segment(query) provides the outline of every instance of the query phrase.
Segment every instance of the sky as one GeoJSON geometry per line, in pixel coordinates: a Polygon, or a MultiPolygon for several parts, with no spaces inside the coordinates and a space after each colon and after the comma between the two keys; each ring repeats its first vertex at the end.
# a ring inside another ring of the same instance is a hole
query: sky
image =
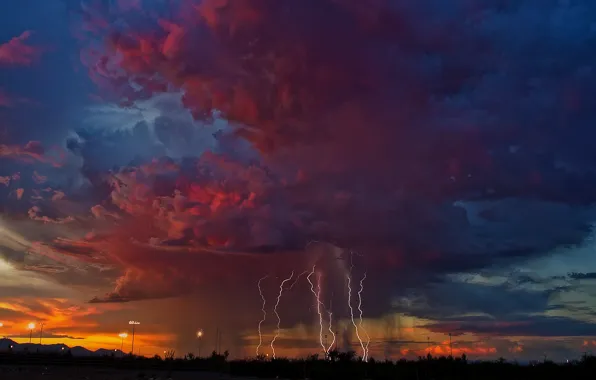
{"type": "Polygon", "coordinates": [[[28,322],[44,326],[44,342],[112,349],[132,343],[117,337],[136,319],[135,351],[148,356],[172,349],[179,353],[213,351],[220,331],[222,348],[238,359],[257,355],[303,356],[336,347],[379,359],[466,353],[469,358],[525,360],[576,358],[596,347],[596,154],[592,144],[596,139],[595,2],[587,0],[419,0],[411,3],[392,0],[25,0],[0,4],[0,335],[25,343],[29,340],[28,322]]]}

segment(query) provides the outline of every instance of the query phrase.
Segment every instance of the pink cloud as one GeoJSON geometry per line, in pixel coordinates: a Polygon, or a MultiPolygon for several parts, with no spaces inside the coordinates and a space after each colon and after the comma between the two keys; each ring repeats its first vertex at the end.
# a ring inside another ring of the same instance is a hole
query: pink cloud
{"type": "Polygon", "coordinates": [[[28,210],[29,218],[36,221],[40,221],[44,223],[59,224],[64,224],[69,223],[74,221],[74,218],[70,216],[63,218],[58,218],[54,219],[47,216],[40,215],[41,211],[41,207],[35,206],[28,210]]]}
{"type": "Polygon", "coordinates": [[[55,148],[48,150],[38,141],[31,141],[23,146],[19,145],[12,145],[0,144],[0,158],[5,157],[14,159],[30,163],[37,161],[40,162],[47,163],[55,167],[61,167],[65,158],[65,152],[59,148],[55,148]]]}
{"type": "Polygon", "coordinates": [[[42,49],[28,45],[26,42],[33,33],[30,31],[25,31],[20,36],[12,38],[10,41],[0,45],[0,64],[11,65],[19,65],[29,66],[41,56],[42,49]]]}
{"type": "Polygon", "coordinates": [[[37,171],[34,171],[32,178],[34,182],[38,184],[42,184],[46,182],[48,178],[45,176],[40,175],[37,171]]]}

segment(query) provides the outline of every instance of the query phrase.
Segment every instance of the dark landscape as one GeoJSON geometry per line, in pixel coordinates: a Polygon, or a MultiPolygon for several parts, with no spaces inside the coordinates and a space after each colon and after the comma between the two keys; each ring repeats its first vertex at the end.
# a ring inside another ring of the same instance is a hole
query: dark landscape
{"type": "Polygon", "coordinates": [[[270,360],[262,358],[239,360],[228,360],[227,353],[220,355],[214,352],[208,358],[198,358],[189,353],[182,358],[174,358],[174,351],[166,353],[165,358],[158,356],[148,358],[113,352],[109,353],[95,352],[86,356],[75,356],[68,348],[64,353],[14,352],[0,352],[0,375],[2,379],[28,380],[45,379],[127,380],[140,379],[203,380],[232,378],[243,379],[255,378],[272,379],[411,379],[419,380],[448,379],[589,379],[596,373],[596,357],[585,354],[581,359],[559,364],[549,360],[535,361],[524,365],[501,358],[495,361],[470,361],[465,357],[420,357],[416,360],[382,361],[371,360],[364,362],[352,352],[331,351],[327,360],[314,355],[304,359],[293,359],[283,358],[270,360]]]}

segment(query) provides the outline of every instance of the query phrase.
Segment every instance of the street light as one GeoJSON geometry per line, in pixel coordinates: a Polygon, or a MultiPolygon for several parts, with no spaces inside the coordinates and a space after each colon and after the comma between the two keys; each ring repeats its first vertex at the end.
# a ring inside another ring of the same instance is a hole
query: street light
{"type": "Polygon", "coordinates": [[[140,325],[140,322],[132,320],[130,320],[129,323],[129,325],[132,325],[132,344],[131,351],[134,356],[134,347],[135,331],[135,327],[136,325],[140,325]]]}
{"type": "Polygon", "coordinates": [[[119,334],[119,336],[121,339],[121,351],[123,351],[123,343],[124,339],[126,339],[128,335],[126,332],[123,332],[119,334]]]}
{"type": "Polygon", "coordinates": [[[29,323],[27,327],[30,331],[30,338],[29,343],[31,343],[32,339],[32,333],[36,326],[35,323],[31,323],[33,322],[29,323]]]}
{"type": "Polygon", "coordinates": [[[204,334],[203,330],[201,329],[200,328],[197,332],[197,338],[199,339],[198,354],[199,359],[201,356],[201,346],[202,338],[204,334]]]}

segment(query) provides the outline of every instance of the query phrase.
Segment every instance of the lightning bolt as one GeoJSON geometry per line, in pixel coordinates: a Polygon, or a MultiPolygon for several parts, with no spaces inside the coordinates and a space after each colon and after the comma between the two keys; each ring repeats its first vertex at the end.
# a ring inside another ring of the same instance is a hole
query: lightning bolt
{"type": "Polygon", "coordinates": [[[278,320],[276,332],[272,340],[270,345],[272,350],[272,356],[274,360],[276,357],[275,349],[274,348],[274,344],[276,340],[279,336],[280,335],[280,331],[281,319],[277,311],[277,306],[278,308],[283,292],[284,288],[284,284],[292,279],[294,275],[294,271],[292,271],[290,276],[282,281],[279,288],[280,289],[279,293],[277,297],[277,301],[275,305],[273,310],[278,320]]]}
{"type": "Polygon", "coordinates": [[[359,334],[359,330],[354,318],[354,313],[351,300],[352,291],[351,284],[351,274],[346,276],[347,280],[348,294],[348,304],[350,311],[350,313],[351,321],[355,329],[356,335],[361,346],[363,351],[363,358],[365,357],[366,353],[365,345],[364,344],[359,334]]]}
{"type": "Polygon", "coordinates": [[[261,286],[261,282],[270,276],[266,275],[260,279],[259,280],[257,284],[259,293],[261,297],[262,301],[262,309],[263,316],[258,325],[259,343],[257,347],[256,348],[256,355],[258,358],[259,354],[259,350],[262,344],[262,336],[261,327],[262,323],[266,320],[266,316],[267,314],[265,308],[266,304],[266,300],[263,294],[261,286]]]}
{"type": "MultiPolygon", "coordinates": [[[[317,293],[315,290],[313,282],[310,278],[315,272],[315,266],[313,266],[312,271],[307,275],[307,280],[310,285],[311,292],[315,296],[317,309],[317,314],[319,315],[320,331],[319,336],[320,344],[326,354],[326,347],[323,342],[323,317],[321,312],[320,291],[320,285],[317,293]]],[[[316,277],[320,281],[320,275],[316,277]]]]}
{"type": "Polygon", "coordinates": [[[296,277],[296,278],[294,282],[287,288],[287,290],[291,290],[297,283],[303,275],[308,274],[309,274],[309,271],[305,271],[301,273],[296,277]]]}
{"type": "Polygon", "coordinates": [[[367,277],[367,273],[365,272],[360,282],[360,289],[358,292],[358,299],[359,321],[359,327],[363,330],[366,335],[367,339],[366,346],[363,346],[364,353],[363,356],[363,360],[365,363],[368,359],[369,348],[370,342],[370,337],[366,330],[364,329],[363,324],[362,297],[362,293],[364,289],[364,284],[363,286],[364,281],[367,277]]]}
{"type": "Polygon", "coordinates": [[[328,356],[329,352],[335,343],[336,339],[336,337],[335,333],[332,328],[332,321],[333,321],[332,317],[333,317],[332,309],[333,293],[332,295],[328,312],[329,322],[329,329],[328,329],[332,336],[332,341],[330,345],[326,350],[328,356]]]}

